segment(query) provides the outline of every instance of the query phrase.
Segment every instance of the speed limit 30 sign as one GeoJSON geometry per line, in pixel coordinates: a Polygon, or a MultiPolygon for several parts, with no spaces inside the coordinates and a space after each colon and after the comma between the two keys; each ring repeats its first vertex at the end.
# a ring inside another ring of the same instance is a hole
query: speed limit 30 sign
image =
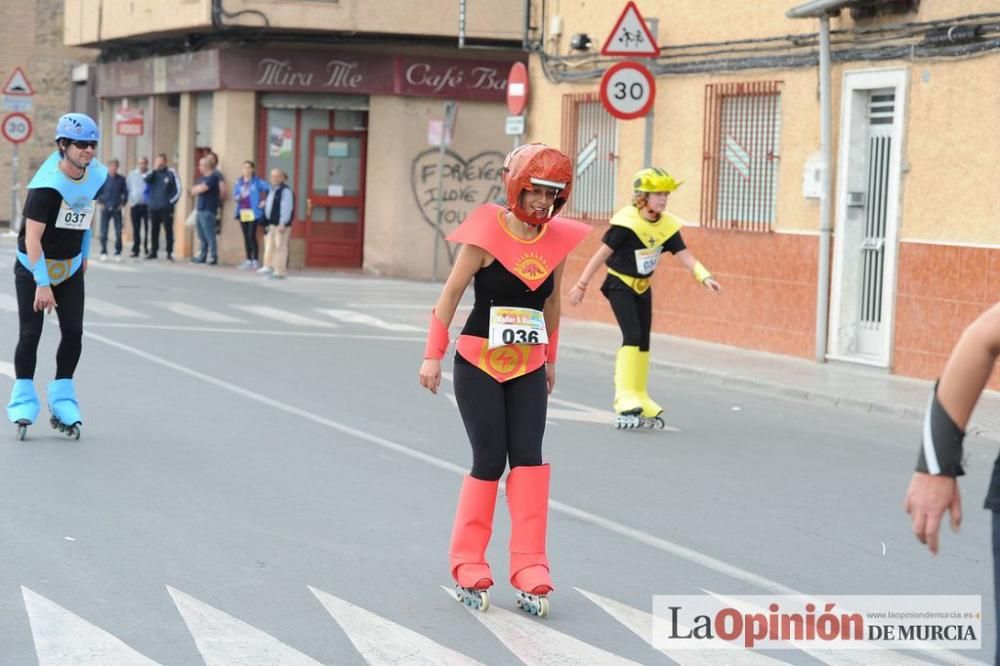
{"type": "Polygon", "coordinates": [[[607,70],[602,78],[600,93],[602,103],[609,113],[620,119],[627,120],[642,117],[648,113],[655,99],[655,80],[647,68],[637,62],[625,61],[616,64],[607,70]]]}
{"type": "Polygon", "coordinates": [[[32,125],[30,119],[24,114],[15,112],[6,115],[0,123],[0,129],[7,140],[16,144],[26,141],[30,137],[32,130],[32,125]]]}

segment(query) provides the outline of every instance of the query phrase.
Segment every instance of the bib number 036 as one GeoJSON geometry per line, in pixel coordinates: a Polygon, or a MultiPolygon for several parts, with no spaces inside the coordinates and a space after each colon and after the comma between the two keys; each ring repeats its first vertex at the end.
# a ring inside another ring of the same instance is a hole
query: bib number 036
{"type": "Polygon", "coordinates": [[[489,345],[490,349],[506,345],[514,344],[535,345],[548,343],[547,331],[545,326],[544,315],[541,311],[528,308],[505,307],[495,306],[490,308],[489,345]]]}

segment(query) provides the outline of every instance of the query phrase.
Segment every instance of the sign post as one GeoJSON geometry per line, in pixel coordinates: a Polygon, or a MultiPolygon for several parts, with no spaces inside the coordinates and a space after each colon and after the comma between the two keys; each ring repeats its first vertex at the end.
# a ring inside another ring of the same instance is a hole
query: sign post
{"type": "Polygon", "coordinates": [[[623,10],[610,34],[603,44],[601,55],[606,56],[639,57],[656,57],[659,53],[659,48],[654,34],[649,28],[639,12],[634,2],[630,1],[623,10]]]}
{"type": "Polygon", "coordinates": [[[143,134],[144,130],[144,116],[142,107],[132,107],[122,106],[115,111],[115,130],[117,135],[126,136],[138,136],[143,134]]]}
{"type": "Polygon", "coordinates": [[[1,127],[4,137],[13,144],[11,158],[11,172],[12,176],[10,232],[14,234],[20,232],[20,223],[18,195],[19,185],[18,180],[19,152],[18,145],[30,137],[32,130],[31,119],[23,113],[32,111],[32,97],[35,91],[28,80],[21,67],[17,66],[8,78],[2,89],[2,109],[13,112],[3,118],[1,127]]]}
{"type": "Polygon", "coordinates": [[[16,67],[5,83],[2,92],[2,107],[4,111],[21,112],[31,112],[33,104],[32,99],[35,92],[20,66],[16,67]]]}
{"type": "MultiPolygon", "coordinates": [[[[652,167],[653,138],[654,132],[655,107],[651,106],[645,117],[644,140],[644,167],[652,167]]],[[[651,18],[648,20],[649,26],[648,30],[655,41],[658,30],[658,18],[651,18]]],[[[655,56],[648,61],[651,68],[655,63],[655,56]]]]}
{"type": "Polygon", "coordinates": [[[614,65],[606,71],[601,81],[600,94],[602,103],[609,113],[622,120],[628,120],[644,116],[652,108],[655,97],[655,80],[647,68],[641,64],[629,60],[614,65]]]}
{"type": "Polygon", "coordinates": [[[506,118],[505,133],[514,136],[513,148],[517,148],[524,133],[524,120],[523,113],[527,105],[529,85],[527,67],[521,62],[516,62],[511,67],[507,81],[507,108],[511,115],[506,118]]]}
{"type": "Polygon", "coordinates": [[[642,17],[633,1],[629,1],[618,18],[611,32],[604,42],[601,52],[603,56],[619,56],[631,58],[647,58],[647,67],[633,61],[620,62],[606,72],[601,84],[601,100],[606,109],[617,118],[628,120],[645,116],[643,165],[651,167],[654,123],[655,80],[649,68],[653,66],[659,53],[657,39],[658,19],[650,18],[648,22],[642,17]]]}
{"type": "Polygon", "coordinates": [[[31,136],[32,126],[30,119],[22,113],[16,112],[6,115],[0,123],[0,128],[5,139],[11,142],[13,146],[11,153],[11,173],[12,177],[11,192],[11,209],[10,228],[11,232],[16,233],[20,231],[18,192],[19,144],[25,141],[31,136]]]}
{"type": "Polygon", "coordinates": [[[442,121],[438,160],[437,213],[434,240],[432,271],[432,280],[438,280],[438,247],[444,236],[442,231],[443,209],[443,172],[446,147],[450,143],[458,112],[458,102],[450,100],[445,102],[444,109],[444,120],[442,121]]]}

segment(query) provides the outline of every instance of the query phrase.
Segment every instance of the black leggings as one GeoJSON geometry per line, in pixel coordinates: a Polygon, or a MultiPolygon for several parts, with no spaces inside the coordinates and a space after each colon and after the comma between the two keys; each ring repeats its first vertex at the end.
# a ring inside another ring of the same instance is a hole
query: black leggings
{"type": "MultiPolygon", "coordinates": [[[[61,338],[56,355],[56,379],[72,379],[81,354],[82,346],[84,303],[84,273],[81,267],[74,275],[58,285],[52,287],[57,306],[55,310],[57,314],[61,333],[61,338]]],[[[35,373],[38,347],[43,327],[44,311],[37,312],[33,310],[36,288],[33,275],[17,261],[14,268],[19,320],[19,336],[14,358],[15,372],[18,379],[32,379],[35,373]]]]}
{"type": "Polygon", "coordinates": [[[481,480],[492,481],[501,478],[509,460],[510,468],[521,466],[536,466],[542,464],[541,448],[545,427],[548,395],[544,366],[518,378],[502,383],[498,382],[478,368],[462,360],[456,360],[454,367],[454,384],[456,400],[472,447],[473,457],[471,476],[481,480]]]}
{"type": "Polygon", "coordinates": [[[149,218],[147,205],[140,204],[131,206],[130,212],[133,235],[132,253],[137,256],[141,247],[144,247],[148,253],[149,239],[149,218]],[[144,238],[145,244],[140,243],[144,238]]]}
{"type": "Polygon", "coordinates": [[[151,225],[149,249],[149,253],[154,257],[158,254],[159,248],[160,229],[163,228],[166,241],[166,253],[168,257],[171,256],[174,248],[174,237],[173,218],[174,212],[171,207],[170,209],[154,210],[149,210],[151,225]]]}
{"type": "Polygon", "coordinates": [[[602,291],[608,300],[622,332],[623,346],[638,346],[641,351],[650,351],[650,336],[652,312],[652,300],[651,289],[647,289],[643,294],[637,294],[629,288],[608,288],[604,286],[602,291]]]}
{"type": "Polygon", "coordinates": [[[239,222],[243,233],[246,255],[248,260],[253,260],[255,261],[259,259],[259,254],[258,243],[256,234],[257,228],[256,222],[239,222]]]}

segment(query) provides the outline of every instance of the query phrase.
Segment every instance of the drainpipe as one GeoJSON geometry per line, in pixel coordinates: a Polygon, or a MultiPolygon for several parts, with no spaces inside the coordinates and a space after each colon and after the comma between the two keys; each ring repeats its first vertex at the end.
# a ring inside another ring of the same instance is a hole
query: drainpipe
{"type": "Polygon", "coordinates": [[[820,122],[821,184],[819,244],[816,323],[816,361],[822,363],[826,361],[829,319],[830,259],[830,253],[832,229],[831,216],[832,206],[831,177],[831,166],[832,124],[830,22],[829,15],[825,14],[819,17],[820,24],[819,41],[820,122]]]}
{"type": "Polygon", "coordinates": [[[458,46],[459,49],[463,49],[465,44],[466,16],[467,5],[466,0],[460,0],[459,9],[459,23],[458,46]]]}
{"type": "Polygon", "coordinates": [[[530,28],[531,6],[531,0],[524,0],[523,7],[523,21],[522,44],[522,48],[525,52],[529,50],[529,36],[530,28]]]}
{"type": "Polygon", "coordinates": [[[784,14],[790,19],[816,18],[820,21],[819,42],[820,124],[821,182],[818,275],[816,306],[816,340],[815,359],[821,363],[825,362],[828,341],[830,273],[830,253],[832,229],[832,194],[831,190],[832,172],[831,164],[832,122],[830,18],[851,4],[851,0],[811,0],[789,10],[784,14]]]}

